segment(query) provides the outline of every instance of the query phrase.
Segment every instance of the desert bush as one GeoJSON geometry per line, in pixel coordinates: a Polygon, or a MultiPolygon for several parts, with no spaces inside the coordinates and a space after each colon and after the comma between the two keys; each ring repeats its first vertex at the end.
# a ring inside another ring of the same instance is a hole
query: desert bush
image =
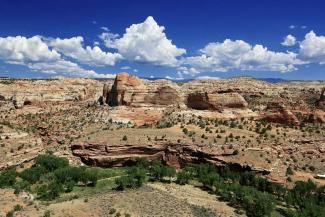
{"type": "Polygon", "coordinates": [[[177,176],[176,183],[182,185],[188,184],[188,183],[192,178],[193,180],[193,175],[190,171],[184,170],[183,170],[179,172],[178,171],[177,176]]]}

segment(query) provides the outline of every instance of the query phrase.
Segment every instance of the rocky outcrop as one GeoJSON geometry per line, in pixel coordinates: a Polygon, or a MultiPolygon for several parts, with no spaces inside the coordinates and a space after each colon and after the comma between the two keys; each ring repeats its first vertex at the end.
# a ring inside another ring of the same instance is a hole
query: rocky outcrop
{"type": "Polygon", "coordinates": [[[231,117],[227,114],[233,113],[232,118],[239,118],[246,117],[253,111],[260,114],[261,118],[279,123],[298,124],[298,121],[292,111],[303,113],[309,121],[315,123],[324,122],[325,102],[325,91],[324,87],[325,83],[320,81],[306,82],[295,82],[276,84],[272,84],[247,77],[243,77],[215,80],[198,80],[192,81],[182,84],[177,84],[165,79],[151,81],[139,78],[126,73],[119,73],[114,81],[112,80],[101,81],[89,79],[73,78],[60,78],[45,80],[17,79],[5,80],[0,80],[0,110],[8,110],[14,108],[20,108],[26,105],[40,104],[44,102],[84,102],[88,104],[99,103],[103,105],[132,107],[133,108],[154,109],[158,108],[162,110],[168,107],[185,109],[208,110],[231,117]],[[307,106],[305,101],[310,98],[319,99],[312,102],[317,106],[315,110],[307,106]],[[282,102],[278,104],[278,98],[282,98],[282,102]],[[240,111],[242,115],[236,115],[240,111]]]}
{"type": "Polygon", "coordinates": [[[139,79],[138,77],[132,76],[126,73],[121,73],[117,75],[113,85],[107,96],[109,105],[114,106],[120,106],[122,105],[136,107],[169,106],[183,106],[186,104],[189,108],[201,110],[221,110],[227,108],[247,108],[247,103],[245,100],[240,94],[233,91],[224,91],[216,92],[214,88],[207,91],[201,91],[201,86],[197,92],[187,86],[181,87],[167,80],[161,80],[151,81],[139,79]]]}
{"type": "Polygon", "coordinates": [[[113,145],[102,143],[97,143],[81,142],[72,145],[71,148],[74,155],[80,157],[83,162],[89,165],[93,165],[105,167],[112,166],[121,166],[131,164],[138,158],[145,158],[149,160],[160,160],[164,162],[168,165],[180,168],[186,165],[195,163],[208,162],[218,165],[225,163],[222,159],[222,155],[215,152],[204,150],[192,145],[181,145],[177,143],[174,144],[162,142],[150,145],[125,145],[121,144],[117,145],[113,145]]]}
{"type": "Polygon", "coordinates": [[[190,94],[187,98],[187,106],[194,109],[203,110],[216,110],[221,111],[226,108],[238,108],[243,109],[247,107],[247,103],[243,97],[240,94],[236,93],[210,93],[204,92],[206,93],[196,93],[190,94]]]}
{"type": "Polygon", "coordinates": [[[310,113],[308,120],[308,122],[313,123],[325,123],[325,111],[318,109],[316,109],[316,110],[310,113]]]}
{"type": "Polygon", "coordinates": [[[88,142],[81,142],[73,144],[71,148],[74,155],[79,157],[85,164],[95,166],[106,167],[132,165],[139,158],[144,158],[150,161],[156,160],[164,162],[167,165],[178,168],[182,168],[189,165],[203,163],[209,163],[216,166],[222,166],[226,165],[238,167],[244,170],[251,170],[258,173],[267,174],[271,173],[268,169],[254,167],[246,164],[240,164],[225,160],[223,152],[222,154],[216,149],[204,147],[200,147],[196,145],[186,145],[177,143],[161,142],[149,145],[124,145],[126,144],[113,145],[105,143],[100,143],[96,142],[92,143],[88,142]]]}
{"type": "Polygon", "coordinates": [[[288,109],[283,105],[284,104],[274,102],[275,103],[269,103],[266,108],[264,112],[261,113],[261,119],[271,122],[284,124],[291,125],[299,125],[299,121],[297,117],[288,109]]]}
{"type": "Polygon", "coordinates": [[[175,84],[169,81],[165,80],[150,81],[146,80],[142,80],[135,76],[132,76],[127,73],[118,73],[113,85],[107,96],[108,100],[108,104],[111,106],[120,106],[122,105],[136,107],[146,107],[178,105],[182,104],[181,95],[179,91],[179,87],[175,84]]]}
{"type": "Polygon", "coordinates": [[[323,88],[321,92],[320,96],[316,103],[316,106],[321,109],[325,110],[325,88],[323,88]]]}
{"type": "Polygon", "coordinates": [[[51,101],[52,102],[77,101],[93,102],[97,102],[102,95],[103,89],[103,82],[98,81],[90,79],[74,78],[57,78],[50,80],[31,80],[27,79],[23,80],[14,80],[11,82],[0,82],[0,101],[9,102],[13,103],[16,108],[20,108],[26,105],[35,103],[51,101]]]}

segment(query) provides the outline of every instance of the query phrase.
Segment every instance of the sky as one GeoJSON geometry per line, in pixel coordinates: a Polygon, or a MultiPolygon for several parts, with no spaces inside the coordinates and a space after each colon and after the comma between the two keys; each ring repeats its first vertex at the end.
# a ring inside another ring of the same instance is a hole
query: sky
{"type": "Polygon", "coordinates": [[[114,78],[116,73],[125,72],[142,77],[163,78],[178,80],[187,79],[215,79],[236,76],[251,76],[259,78],[279,78],[297,80],[325,80],[325,2],[313,0],[306,1],[290,0],[273,1],[263,0],[146,0],[87,0],[57,0],[53,1],[21,0],[1,0],[0,5],[0,76],[36,78],[45,78],[57,76],[103,78],[114,78]]]}

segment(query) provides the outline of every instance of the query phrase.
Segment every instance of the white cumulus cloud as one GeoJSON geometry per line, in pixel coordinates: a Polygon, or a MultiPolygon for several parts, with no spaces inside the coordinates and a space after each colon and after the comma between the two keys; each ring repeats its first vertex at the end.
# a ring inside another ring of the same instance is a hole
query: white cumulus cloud
{"type": "Polygon", "coordinates": [[[84,39],[80,36],[76,36],[78,37],[74,37],[66,39],[57,38],[48,40],[48,44],[55,50],[63,54],[64,55],[72,58],[83,64],[86,64],[92,66],[98,66],[115,65],[115,62],[122,58],[120,54],[116,53],[104,52],[97,46],[92,47],[88,46],[84,47],[83,44],[84,39]]]}
{"type": "Polygon", "coordinates": [[[196,68],[190,67],[182,66],[177,68],[177,72],[182,74],[194,76],[200,73],[196,68]]]}
{"type": "Polygon", "coordinates": [[[99,37],[104,43],[106,47],[110,48],[114,47],[114,43],[115,39],[119,37],[119,34],[112,33],[108,31],[109,32],[104,32],[99,35],[99,37]]]}
{"type": "Polygon", "coordinates": [[[318,36],[312,31],[311,31],[305,35],[305,39],[300,43],[299,58],[306,61],[316,63],[325,64],[325,36],[318,36]]]}
{"type": "Polygon", "coordinates": [[[112,35],[103,34],[99,37],[104,40],[106,46],[110,48],[115,48],[125,58],[132,61],[141,62],[148,62],[157,65],[162,65],[175,66],[178,62],[177,57],[178,57],[186,53],[186,50],[181,48],[177,48],[167,37],[165,33],[165,27],[159,26],[153,17],[149,16],[143,23],[134,24],[127,28],[125,34],[120,38],[112,37],[112,35]]]}
{"type": "Polygon", "coordinates": [[[96,78],[113,78],[116,76],[113,74],[99,74],[92,70],[88,70],[84,69],[77,64],[69,61],[63,60],[57,60],[59,61],[50,62],[46,62],[28,63],[27,65],[31,70],[38,71],[45,73],[54,74],[59,74],[67,76],[75,77],[96,78]]]}
{"type": "Polygon", "coordinates": [[[63,59],[62,55],[57,51],[49,47],[44,41],[41,36],[34,36],[29,38],[22,36],[9,37],[4,38],[0,37],[0,59],[7,63],[12,64],[16,64],[23,65],[27,67],[33,71],[37,71],[45,73],[57,74],[59,73],[65,75],[83,77],[102,77],[109,78],[114,75],[108,74],[99,74],[92,70],[88,70],[84,69],[77,64],[67,60],[63,59]]]}
{"type": "Polygon", "coordinates": [[[50,50],[48,46],[42,40],[40,36],[35,36],[28,38],[21,36],[17,36],[15,37],[8,37],[4,38],[0,37],[0,58],[7,62],[13,62],[23,64],[27,62],[48,61],[53,61],[57,60],[61,58],[61,56],[58,52],[54,50],[50,50]]]}
{"type": "Polygon", "coordinates": [[[281,44],[284,46],[293,46],[297,43],[296,39],[292,34],[291,36],[290,34],[286,36],[281,44]]]}
{"type": "Polygon", "coordinates": [[[206,71],[225,72],[231,70],[270,71],[276,71],[285,72],[292,71],[296,69],[295,65],[301,63],[296,57],[296,53],[286,52],[288,53],[270,51],[266,47],[257,44],[253,46],[242,40],[234,40],[227,39],[221,43],[218,42],[214,43],[210,43],[200,50],[201,54],[200,56],[196,56],[188,57],[182,60],[183,64],[193,67],[200,71],[206,71]]]}

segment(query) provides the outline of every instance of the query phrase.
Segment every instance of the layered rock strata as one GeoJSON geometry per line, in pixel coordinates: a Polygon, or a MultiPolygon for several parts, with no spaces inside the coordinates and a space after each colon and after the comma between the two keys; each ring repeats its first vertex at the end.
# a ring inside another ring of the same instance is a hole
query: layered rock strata
{"type": "Polygon", "coordinates": [[[117,145],[113,145],[105,143],[95,142],[80,142],[72,145],[71,149],[74,155],[80,157],[83,162],[88,165],[106,167],[132,165],[139,158],[144,158],[150,161],[157,160],[164,162],[167,165],[179,168],[189,165],[203,163],[209,163],[216,166],[230,165],[237,166],[244,169],[251,170],[265,174],[271,173],[269,170],[261,168],[255,168],[248,165],[240,165],[237,163],[233,163],[225,160],[222,153],[212,148],[202,147],[193,144],[191,145],[186,145],[177,143],[159,142],[148,145],[125,145],[121,144],[117,145]]]}

